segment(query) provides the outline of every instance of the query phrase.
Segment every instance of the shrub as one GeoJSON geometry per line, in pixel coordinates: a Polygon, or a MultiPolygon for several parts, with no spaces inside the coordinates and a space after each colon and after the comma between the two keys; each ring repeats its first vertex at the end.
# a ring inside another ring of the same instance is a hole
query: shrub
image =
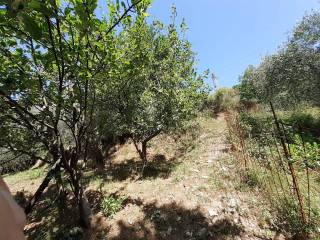
{"type": "Polygon", "coordinates": [[[107,217],[111,218],[118,212],[122,209],[126,198],[122,197],[114,196],[107,196],[109,197],[104,197],[101,203],[101,207],[103,214],[107,217]]]}
{"type": "Polygon", "coordinates": [[[293,144],[290,145],[290,150],[294,161],[300,163],[298,164],[304,166],[306,165],[311,168],[316,169],[316,168],[320,169],[320,143],[313,137],[309,134],[305,134],[301,136],[299,134],[295,134],[293,137],[293,144]],[[302,161],[307,161],[305,162],[302,161]]]}
{"type": "Polygon", "coordinates": [[[315,109],[309,109],[307,110],[302,111],[304,112],[297,111],[299,112],[294,112],[283,120],[286,122],[294,127],[294,129],[299,130],[301,127],[303,131],[312,133],[315,136],[319,137],[320,135],[320,112],[315,109]]]}
{"type": "Polygon", "coordinates": [[[232,109],[239,107],[239,101],[240,99],[238,91],[236,89],[226,88],[221,88],[217,90],[213,96],[213,97],[210,97],[213,105],[213,109],[214,113],[217,113],[232,109]]]}
{"type": "Polygon", "coordinates": [[[31,159],[28,155],[23,154],[19,156],[15,156],[10,152],[8,152],[8,149],[2,148],[0,148],[0,174],[13,173],[21,171],[28,169],[34,165],[35,163],[35,159],[31,159]]]}
{"type": "Polygon", "coordinates": [[[258,137],[262,136],[261,135],[268,130],[272,129],[273,124],[273,120],[271,116],[271,115],[263,113],[252,113],[245,111],[240,111],[239,116],[241,124],[245,131],[247,135],[250,134],[252,138],[258,137]]]}
{"type": "Polygon", "coordinates": [[[215,95],[213,94],[208,94],[208,95],[204,100],[200,109],[203,111],[204,110],[213,110],[214,108],[215,99],[215,95]]]}

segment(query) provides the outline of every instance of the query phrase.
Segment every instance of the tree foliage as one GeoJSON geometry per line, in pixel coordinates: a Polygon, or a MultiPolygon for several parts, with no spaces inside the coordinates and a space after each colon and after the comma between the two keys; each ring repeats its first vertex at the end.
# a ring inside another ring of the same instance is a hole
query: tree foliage
{"type": "Polygon", "coordinates": [[[8,149],[17,154],[25,153],[41,159],[53,166],[31,202],[30,209],[51,179],[62,167],[67,174],[79,207],[80,217],[85,226],[89,224],[86,210],[87,204],[83,194],[83,189],[81,181],[82,170],[78,160],[87,158],[88,137],[91,130],[95,109],[98,76],[112,67],[112,59],[114,46],[113,42],[116,37],[116,27],[122,19],[138,18],[144,14],[148,1],[134,1],[129,5],[122,3],[122,9],[118,0],[116,3],[109,2],[109,16],[101,19],[96,16],[97,1],[85,1],[75,0],[63,2],[55,1],[18,1],[8,2],[6,6],[7,11],[0,11],[0,31],[1,71],[0,84],[2,132],[1,139],[2,147],[8,149]],[[53,158],[45,159],[41,156],[40,152],[48,152],[53,158]],[[134,10],[136,14],[131,17],[127,14],[134,10]],[[29,143],[33,143],[31,149],[29,143]]]}
{"type": "Polygon", "coordinates": [[[118,79],[110,85],[105,85],[104,89],[101,93],[103,97],[100,104],[102,111],[98,118],[101,124],[99,125],[108,131],[113,130],[118,135],[128,134],[133,140],[142,159],[146,162],[146,145],[148,141],[162,132],[168,132],[182,128],[183,123],[194,115],[206,92],[203,82],[203,76],[197,76],[195,68],[194,54],[188,41],[180,38],[177,28],[173,23],[167,27],[155,20],[152,25],[148,25],[143,18],[133,24],[128,24],[123,27],[128,31],[123,31],[119,36],[119,45],[118,47],[125,58],[117,62],[117,66],[110,71],[103,79],[118,79]],[[110,117],[108,120],[104,112],[108,112],[110,117]],[[109,124],[102,124],[105,120],[109,124]]]}
{"type": "Polygon", "coordinates": [[[0,12],[0,94],[0,149],[8,150],[17,157],[22,154],[47,162],[51,168],[25,211],[30,211],[53,177],[61,183],[61,171],[65,172],[78,205],[80,217],[85,226],[89,225],[89,212],[82,181],[83,164],[90,156],[90,145],[99,144],[104,137],[127,134],[133,139],[142,158],[146,161],[146,142],[161,132],[169,132],[180,128],[184,122],[192,117],[206,91],[202,80],[204,76],[197,76],[194,57],[190,44],[177,29],[173,14],[173,23],[168,27],[157,21],[148,25],[146,11],[150,0],[137,0],[129,2],[108,1],[108,16],[98,17],[96,13],[98,2],[94,0],[46,1],[33,0],[27,1],[0,2],[2,8],[7,10],[0,12]]]}
{"type": "Polygon", "coordinates": [[[319,66],[320,56],[319,48],[320,32],[319,26],[320,22],[320,12],[315,12],[305,16],[297,25],[294,29],[292,35],[287,43],[275,54],[265,57],[259,66],[255,68],[250,65],[240,78],[241,99],[257,99],[263,102],[267,102],[271,100],[279,105],[285,107],[295,105],[302,102],[307,102],[311,104],[319,105],[320,93],[320,70],[319,66]]]}

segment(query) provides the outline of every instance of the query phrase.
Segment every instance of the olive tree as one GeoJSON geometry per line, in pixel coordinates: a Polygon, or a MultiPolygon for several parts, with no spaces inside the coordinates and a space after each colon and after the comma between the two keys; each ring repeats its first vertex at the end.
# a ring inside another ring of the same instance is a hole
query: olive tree
{"type": "Polygon", "coordinates": [[[320,60],[320,54],[319,50],[320,42],[320,30],[319,26],[320,20],[320,15],[318,11],[305,16],[300,23],[298,23],[288,41],[277,53],[265,57],[259,65],[255,68],[249,66],[240,78],[240,92],[243,98],[256,98],[262,102],[267,102],[272,101],[283,107],[294,106],[299,103],[303,102],[307,102],[311,104],[319,105],[320,93],[320,70],[319,66],[320,60]]]}

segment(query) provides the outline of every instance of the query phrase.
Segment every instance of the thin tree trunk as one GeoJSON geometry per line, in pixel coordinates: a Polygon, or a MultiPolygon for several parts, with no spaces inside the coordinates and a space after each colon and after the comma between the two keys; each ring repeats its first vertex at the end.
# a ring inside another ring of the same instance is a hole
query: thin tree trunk
{"type": "Polygon", "coordinates": [[[25,208],[25,212],[27,216],[31,212],[34,206],[40,198],[44,191],[48,186],[51,180],[58,171],[60,171],[60,164],[61,164],[60,160],[58,160],[49,171],[43,181],[40,185],[30,201],[29,202],[25,208]]]}
{"type": "Polygon", "coordinates": [[[83,189],[80,185],[79,189],[78,200],[77,198],[80,221],[80,224],[84,227],[88,229],[91,227],[91,221],[92,213],[89,202],[88,201],[83,191],[83,189]]]}
{"type": "Polygon", "coordinates": [[[101,149],[98,146],[96,149],[95,155],[95,159],[96,167],[98,171],[98,173],[103,173],[104,169],[104,156],[101,149]]]}
{"type": "Polygon", "coordinates": [[[144,141],[142,143],[141,153],[143,164],[141,174],[143,176],[145,168],[147,165],[147,143],[148,142],[144,141]]]}

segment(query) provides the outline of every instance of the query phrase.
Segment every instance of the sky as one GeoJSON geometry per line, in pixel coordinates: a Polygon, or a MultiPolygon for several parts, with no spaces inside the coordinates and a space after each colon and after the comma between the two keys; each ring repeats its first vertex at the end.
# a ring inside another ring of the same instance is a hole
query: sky
{"type": "MultiPolygon", "coordinates": [[[[154,0],[149,12],[151,16],[165,23],[169,23],[170,19],[171,6],[174,4],[177,7],[178,19],[184,18],[188,26],[187,37],[192,44],[194,50],[197,54],[198,68],[199,72],[209,69],[215,73],[218,77],[218,87],[229,87],[238,83],[239,77],[248,65],[258,65],[262,57],[268,54],[275,53],[280,46],[288,39],[290,32],[299,20],[307,13],[313,9],[318,10],[320,6],[319,0],[154,0]]],[[[212,86],[212,81],[208,78],[207,83],[212,86]]]]}

